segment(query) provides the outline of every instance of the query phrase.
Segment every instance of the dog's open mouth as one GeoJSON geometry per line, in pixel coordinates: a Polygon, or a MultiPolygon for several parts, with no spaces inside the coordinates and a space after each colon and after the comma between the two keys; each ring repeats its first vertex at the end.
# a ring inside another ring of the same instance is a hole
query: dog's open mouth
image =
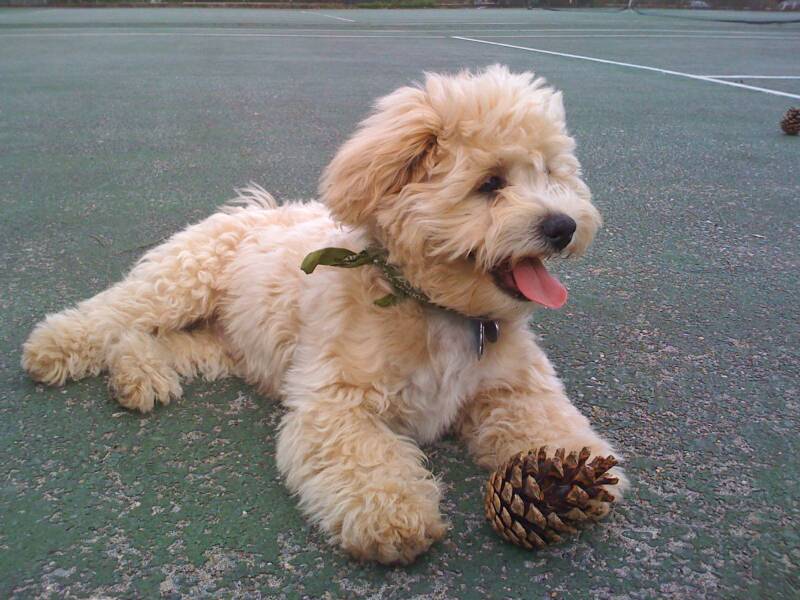
{"type": "Polygon", "coordinates": [[[539,257],[528,257],[512,264],[509,259],[491,271],[497,285],[500,289],[519,300],[535,302],[548,308],[557,309],[563,306],[567,302],[568,292],[560,281],[549,273],[539,257]]]}

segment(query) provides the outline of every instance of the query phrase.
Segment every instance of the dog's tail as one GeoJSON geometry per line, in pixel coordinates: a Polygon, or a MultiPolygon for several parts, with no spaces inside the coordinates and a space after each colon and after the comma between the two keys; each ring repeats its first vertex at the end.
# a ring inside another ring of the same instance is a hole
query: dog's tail
{"type": "Polygon", "coordinates": [[[276,199],[262,187],[255,183],[251,182],[248,186],[235,189],[237,196],[222,207],[222,211],[228,213],[238,212],[240,210],[253,208],[260,209],[276,209],[279,205],[276,199]]]}

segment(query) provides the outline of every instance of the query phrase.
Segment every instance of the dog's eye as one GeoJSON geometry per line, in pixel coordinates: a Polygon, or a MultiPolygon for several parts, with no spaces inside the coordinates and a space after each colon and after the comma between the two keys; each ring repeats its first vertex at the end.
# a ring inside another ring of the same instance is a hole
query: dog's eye
{"type": "Polygon", "coordinates": [[[481,193],[488,194],[493,193],[503,188],[506,184],[505,180],[501,177],[496,175],[490,177],[482,183],[478,190],[481,193]]]}

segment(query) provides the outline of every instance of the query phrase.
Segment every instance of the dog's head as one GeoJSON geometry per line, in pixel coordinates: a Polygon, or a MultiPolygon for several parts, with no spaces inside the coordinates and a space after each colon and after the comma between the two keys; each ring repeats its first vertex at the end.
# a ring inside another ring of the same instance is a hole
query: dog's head
{"type": "Polygon", "coordinates": [[[377,101],[376,110],[341,148],[322,176],[320,192],[336,219],[346,225],[364,228],[390,251],[390,260],[400,266],[411,284],[425,292],[435,302],[468,315],[500,318],[523,315],[535,304],[558,307],[566,300],[566,289],[548,273],[542,261],[555,256],[579,255],[588,246],[600,224],[600,215],[591,203],[591,193],[581,178],[580,165],[573,152],[575,141],[567,134],[562,96],[530,73],[513,74],[504,66],[492,66],[481,72],[450,75],[427,74],[424,86],[404,87],[377,101]]]}

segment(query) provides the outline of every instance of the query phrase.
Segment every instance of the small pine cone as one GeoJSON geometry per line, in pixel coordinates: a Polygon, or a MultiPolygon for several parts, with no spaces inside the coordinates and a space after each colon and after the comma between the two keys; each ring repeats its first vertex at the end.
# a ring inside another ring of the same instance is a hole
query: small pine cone
{"type": "Polygon", "coordinates": [[[506,540],[529,549],[542,547],[561,540],[561,534],[578,532],[574,526],[596,521],[608,514],[610,504],[615,498],[602,487],[616,484],[619,480],[606,472],[618,463],[614,457],[596,457],[587,465],[591,452],[586,447],[579,452],[571,452],[567,457],[564,449],[557,450],[551,459],[545,447],[515,456],[495,471],[489,479],[485,499],[485,515],[499,535],[506,540]]]}
{"type": "Polygon", "coordinates": [[[800,132],[800,108],[790,108],[781,122],[781,127],[784,132],[789,135],[798,135],[800,132]]]}

